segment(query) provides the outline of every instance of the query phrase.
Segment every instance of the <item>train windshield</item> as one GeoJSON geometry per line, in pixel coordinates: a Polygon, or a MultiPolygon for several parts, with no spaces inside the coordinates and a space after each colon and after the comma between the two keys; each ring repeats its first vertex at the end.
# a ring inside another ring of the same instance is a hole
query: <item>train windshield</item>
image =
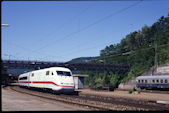
{"type": "Polygon", "coordinates": [[[56,71],[58,75],[65,76],[71,76],[71,73],[70,72],[60,71],[56,71]]]}

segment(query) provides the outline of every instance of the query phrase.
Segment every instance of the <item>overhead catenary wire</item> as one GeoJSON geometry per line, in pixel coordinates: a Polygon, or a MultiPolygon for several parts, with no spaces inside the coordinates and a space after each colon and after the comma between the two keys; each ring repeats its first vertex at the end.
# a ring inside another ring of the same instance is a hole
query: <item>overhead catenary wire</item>
{"type": "Polygon", "coordinates": [[[133,7],[137,5],[143,1],[144,0],[139,0],[139,1],[129,6],[115,12],[111,13],[111,14],[104,17],[86,26],[80,29],[69,34],[65,36],[50,43],[46,44],[38,49],[37,49],[33,51],[38,51],[45,48],[52,46],[53,43],[65,40],[65,39],[70,38],[70,36],[76,35],[77,34],[85,30],[86,30],[91,27],[109,18],[110,18],[115,15],[125,11],[128,10],[128,9],[133,7]]]}
{"type": "MultiPolygon", "coordinates": [[[[60,38],[63,40],[69,37],[70,36],[78,33],[89,28],[90,27],[95,25],[107,19],[108,18],[112,17],[113,15],[118,14],[136,5],[139,3],[141,3],[139,2],[141,1],[137,2],[127,7],[113,13],[112,13],[109,15],[98,20],[93,23],[86,26],[76,31],[77,32],[71,32],[73,33],[66,35],[64,38],[60,38]]],[[[29,51],[33,53],[36,53],[37,55],[37,53],[42,55],[43,54],[45,53],[41,53],[37,50],[31,50],[27,48],[23,47],[20,48],[24,48],[24,49],[29,51]]],[[[45,54],[49,57],[49,56],[53,56],[51,55],[49,55],[45,54]]],[[[46,44],[45,48],[47,46],[46,44]]],[[[56,41],[58,41],[57,39],[56,41]]],[[[54,55],[53,57],[55,57],[54,55]]]]}
{"type": "MultiPolygon", "coordinates": [[[[83,52],[85,51],[94,49],[99,47],[103,45],[105,45],[105,43],[103,44],[96,45],[92,47],[84,48],[81,49],[68,52],[68,53],[57,56],[58,57],[60,57],[71,54],[83,52]]],[[[108,42],[111,43],[113,42],[108,42]]],[[[106,42],[106,44],[107,44],[107,43],[106,42]]]]}
{"type": "MultiPolygon", "coordinates": [[[[137,51],[142,51],[154,48],[154,46],[152,47],[140,49],[133,51],[131,51],[120,53],[107,56],[104,56],[104,58],[112,57],[121,56],[127,55],[130,54],[136,54],[137,51]]],[[[91,49],[89,50],[97,48],[99,46],[93,46],[95,47],[91,47],[79,50],[78,53],[81,52],[85,52],[83,51],[87,50],[91,49]]],[[[162,44],[164,45],[159,45],[158,48],[161,47],[163,47],[169,45],[169,44],[162,44]]],[[[70,53],[72,54],[73,53],[77,53],[77,51],[73,52],[70,53]]],[[[66,55],[71,54],[69,53],[67,54],[63,54],[66,55]]]]}
{"type": "MultiPolygon", "coordinates": [[[[131,51],[120,53],[107,56],[104,56],[104,60],[106,58],[113,57],[122,56],[130,54],[136,54],[136,52],[141,51],[142,51],[154,48],[154,46],[152,46],[152,47],[140,49],[133,51],[131,51]]],[[[169,46],[169,44],[162,44],[164,45],[159,45],[158,48],[161,47],[169,46]]],[[[91,48],[84,49],[84,50],[93,49],[96,47],[93,47],[91,48]]],[[[12,56],[18,58],[15,56],[11,55],[12,56]]],[[[6,56],[5,54],[2,55],[6,56]]],[[[7,55],[7,57],[8,56],[10,55],[7,55]]],[[[81,52],[82,52],[82,51],[81,50],[81,52]]]]}
{"type": "MultiPolygon", "coordinates": [[[[71,21],[76,20],[74,19],[84,14],[91,6],[89,6],[85,8],[81,11],[75,16],[70,20],[66,22],[63,24],[62,25],[62,26],[57,29],[58,30],[59,30],[63,29],[65,25],[70,24],[70,22],[73,22],[71,21]]],[[[22,47],[18,45],[13,43],[13,45],[20,47],[20,48],[24,48],[25,50],[29,50],[26,52],[36,53],[41,54],[41,55],[45,53],[41,53],[37,50],[33,50],[23,47],[22,47]]],[[[42,40],[38,40],[38,43],[42,42],[44,39],[40,39],[42,40]]],[[[48,56],[52,56],[53,55],[49,55],[49,53],[48,56]]],[[[48,37],[50,36],[48,35],[47,35],[48,37]]],[[[47,38],[48,40],[50,39],[48,38],[47,38]]],[[[66,57],[65,57],[63,58],[68,58],[66,57]]],[[[54,30],[56,31],[56,29],[54,30]]],[[[50,34],[52,34],[51,32],[50,34]]],[[[20,52],[19,54],[21,54],[20,52]]],[[[55,57],[54,55],[53,57],[55,57]]],[[[47,54],[46,54],[46,55],[47,55],[47,54]]]]}
{"type": "MultiPolygon", "coordinates": [[[[96,42],[99,40],[93,39],[95,40],[90,39],[92,40],[88,40],[88,42],[84,42],[81,44],[79,44],[75,46],[72,48],[68,48],[69,52],[68,52],[64,54],[60,54],[59,57],[66,55],[70,55],[68,54],[80,52],[83,50],[91,49],[89,50],[94,49],[101,46],[106,44],[110,45],[108,43],[112,44],[113,42],[112,41],[104,43],[104,44],[103,43],[98,45],[92,46],[94,47],[88,47],[87,45],[87,48],[82,48],[81,50],[81,46],[86,45],[86,43],[91,42],[96,42]],[[77,48],[78,48],[78,49],[77,50],[77,48]]],[[[58,56],[58,55],[57,54],[57,56],[58,56]]]]}
{"type": "MultiPolygon", "coordinates": [[[[87,7],[82,10],[76,15],[71,19],[68,20],[70,21],[67,21],[61,25],[61,26],[56,29],[55,28],[53,32],[56,32],[56,30],[59,31],[64,28],[64,26],[69,24],[75,20],[77,18],[85,13],[91,6],[89,6],[87,7]]],[[[50,32],[50,34],[47,34],[46,37],[48,37],[48,38],[43,39],[41,39],[37,41],[38,43],[44,41],[45,39],[49,40],[49,38],[50,37],[53,33],[50,32]]],[[[46,36],[44,36],[44,37],[45,37],[46,36]]],[[[53,36],[53,38],[54,38],[54,37],[53,36]]]]}
{"type": "MultiPolygon", "coordinates": [[[[107,19],[108,18],[109,18],[115,15],[116,14],[117,14],[126,10],[138,4],[139,3],[141,3],[139,2],[143,0],[140,0],[140,1],[131,5],[116,12],[111,14],[112,15],[109,15],[98,20],[93,23],[86,26],[76,31],[69,34],[62,38],[60,39],[64,40],[70,37],[71,36],[83,31],[91,27],[92,26],[93,26],[107,19]]],[[[31,50],[29,49],[30,50],[26,49],[29,51],[36,53],[40,54],[38,53],[40,52],[36,50],[36,51],[31,50]]],[[[49,44],[43,47],[49,46],[51,46],[49,44]]],[[[44,53],[40,53],[42,55],[43,54],[44,56],[44,53]]],[[[48,55],[48,57],[51,56],[53,55],[48,55]]],[[[41,49],[44,47],[39,48],[41,49]]],[[[56,40],[54,41],[59,41],[57,40],[56,40]]],[[[53,57],[55,57],[54,55],[53,57]]]]}
{"type": "MultiPolygon", "coordinates": [[[[9,42],[5,40],[2,40],[5,41],[5,42],[10,44],[10,46],[14,46],[18,48],[23,49],[24,51],[29,51],[33,53],[41,55],[46,56],[42,58],[48,58],[51,57],[51,58],[56,58],[56,56],[53,55],[47,54],[46,53],[42,53],[38,51],[38,52],[35,52],[31,50],[30,49],[11,42],[9,42]]],[[[19,53],[17,53],[17,56],[19,55],[19,53]]],[[[21,56],[23,58],[24,56],[21,56]]],[[[64,57],[64,58],[67,58],[67,57],[64,57]]],[[[63,57],[63,56],[62,56],[63,57]]]]}
{"type": "MultiPolygon", "coordinates": [[[[121,53],[114,54],[112,55],[104,56],[104,58],[114,57],[118,56],[122,56],[130,54],[136,54],[136,52],[141,51],[142,51],[155,48],[153,45],[152,47],[140,49],[134,51],[130,51],[121,53]]],[[[165,44],[161,45],[158,45],[158,49],[160,47],[169,46],[169,44],[165,44]]]]}

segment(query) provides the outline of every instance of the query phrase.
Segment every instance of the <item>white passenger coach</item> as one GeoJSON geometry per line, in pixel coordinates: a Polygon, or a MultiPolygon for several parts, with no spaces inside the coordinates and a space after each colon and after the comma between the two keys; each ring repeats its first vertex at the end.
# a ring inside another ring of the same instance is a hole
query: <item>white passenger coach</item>
{"type": "Polygon", "coordinates": [[[68,68],[58,67],[50,67],[52,68],[47,68],[34,71],[25,73],[20,75],[19,76],[18,80],[19,86],[33,87],[38,88],[49,89],[60,92],[73,92],[74,90],[74,83],[72,73],[68,68]]]}

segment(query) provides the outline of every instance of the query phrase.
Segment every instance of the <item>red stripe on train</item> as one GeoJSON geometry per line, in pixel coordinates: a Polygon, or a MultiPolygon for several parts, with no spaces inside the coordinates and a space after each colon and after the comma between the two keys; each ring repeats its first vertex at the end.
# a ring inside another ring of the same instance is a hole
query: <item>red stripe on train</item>
{"type": "Polygon", "coordinates": [[[73,86],[65,86],[59,85],[53,82],[49,81],[31,81],[33,82],[29,81],[21,81],[18,83],[40,83],[44,84],[42,83],[47,84],[51,84],[62,87],[75,87],[73,86]]]}

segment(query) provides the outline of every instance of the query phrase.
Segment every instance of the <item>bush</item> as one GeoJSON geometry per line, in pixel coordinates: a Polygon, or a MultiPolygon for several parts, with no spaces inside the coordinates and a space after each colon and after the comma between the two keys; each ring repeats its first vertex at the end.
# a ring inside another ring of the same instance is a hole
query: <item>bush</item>
{"type": "Polygon", "coordinates": [[[111,74],[110,82],[110,86],[114,88],[116,88],[118,85],[118,81],[119,75],[117,74],[113,74],[112,76],[111,74]]]}
{"type": "Polygon", "coordinates": [[[128,93],[131,94],[133,93],[133,90],[129,90],[128,93]]]}
{"type": "Polygon", "coordinates": [[[94,81],[94,88],[97,89],[101,89],[103,85],[103,79],[99,77],[100,78],[96,78],[94,81]]]}

